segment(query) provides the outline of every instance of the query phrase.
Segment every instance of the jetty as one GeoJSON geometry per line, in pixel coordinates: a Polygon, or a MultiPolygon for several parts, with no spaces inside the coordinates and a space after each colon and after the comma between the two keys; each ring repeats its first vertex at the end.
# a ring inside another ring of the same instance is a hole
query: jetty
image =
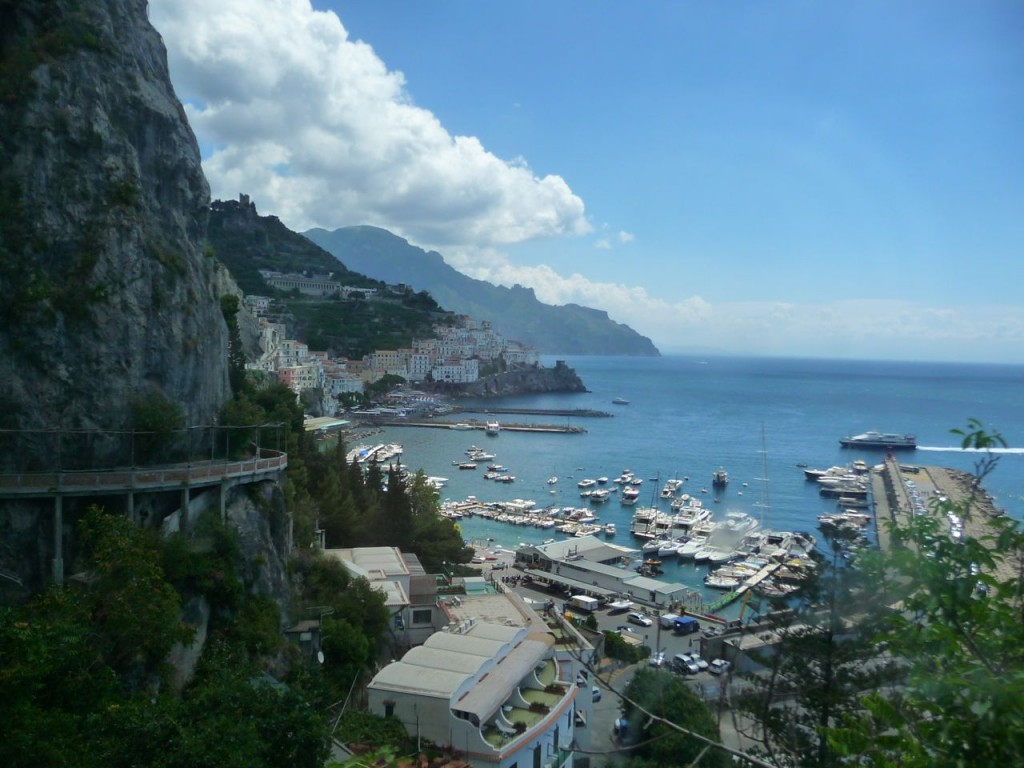
{"type": "MultiPolygon", "coordinates": [[[[473,421],[458,423],[447,421],[433,420],[387,419],[385,420],[375,420],[374,423],[381,426],[430,428],[437,429],[452,429],[487,431],[486,423],[473,421]]],[[[502,423],[500,427],[501,431],[559,434],[583,434],[587,432],[586,428],[570,425],[532,424],[527,423],[515,424],[502,423]]]]}
{"type": "Polygon", "coordinates": [[[552,409],[530,408],[478,407],[459,404],[451,406],[453,412],[494,414],[499,415],[532,415],[578,417],[589,418],[601,418],[612,417],[613,414],[593,409],[552,409]]]}
{"type": "MultiPolygon", "coordinates": [[[[995,532],[990,521],[1003,515],[983,489],[977,487],[973,476],[960,470],[931,466],[920,466],[905,464],[890,456],[885,460],[882,470],[872,473],[872,492],[879,547],[884,551],[891,549],[892,543],[888,526],[880,524],[885,519],[903,527],[916,514],[932,514],[931,501],[941,496],[954,502],[971,501],[971,515],[961,520],[959,534],[969,536],[992,547],[996,544],[988,538],[995,532]]],[[[992,575],[1004,583],[1019,577],[1021,564],[1006,558],[997,564],[992,575]]],[[[944,517],[939,521],[950,530],[950,536],[956,536],[951,522],[944,517]]]]}

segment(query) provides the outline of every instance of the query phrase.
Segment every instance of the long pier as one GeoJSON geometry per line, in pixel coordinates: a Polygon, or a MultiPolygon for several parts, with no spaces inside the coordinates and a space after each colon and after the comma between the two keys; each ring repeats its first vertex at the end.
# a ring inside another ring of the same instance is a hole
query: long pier
{"type": "Polygon", "coordinates": [[[453,412],[462,413],[476,413],[506,415],[532,415],[578,417],[589,418],[595,417],[600,418],[613,417],[612,413],[591,409],[551,409],[529,408],[514,408],[453,405],[451,407],[453,412]]]}
{"type": "MultiPolygon", "coordinates": [[[[439,429],[460,429],[464,431],[486,431],[486,424],[482,422],[466,422],[466,427],[454,427],[454,422],[442,421],[417,421],[402,419],[400,420],[375,420],[374,423],[383,426],[432,428],[439,429]]],[[[588,431],[582,427],[569,425],[519,424],[509,424],[501,423],[500,431],[563,434],[582,434],[588,431]]]]}

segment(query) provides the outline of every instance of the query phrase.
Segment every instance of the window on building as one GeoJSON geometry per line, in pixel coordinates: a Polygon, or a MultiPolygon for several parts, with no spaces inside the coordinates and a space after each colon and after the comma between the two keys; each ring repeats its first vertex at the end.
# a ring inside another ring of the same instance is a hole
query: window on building
{"type": "Polygon", "coordinates": [[[421,624],[427,624],[431,623],[432,617],[432,613],[431,609],[417,609],[412,611],[412,622],[414,625],[421,624]]]}
{"type": "Polygon", "coordinates": [[[384,717],[391,717],[394,715],[395,701],[391,700],[384,700],[384,717]]]}

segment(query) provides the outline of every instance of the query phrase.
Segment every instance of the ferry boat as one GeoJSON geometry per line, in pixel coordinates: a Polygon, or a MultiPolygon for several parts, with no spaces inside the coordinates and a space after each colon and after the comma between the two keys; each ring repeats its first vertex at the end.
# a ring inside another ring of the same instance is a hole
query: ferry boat
{"type": "Polygon", "coordinates": [[[724,488],[728,483],[728,474],[725,469],[720,469],[713,472],[712,486],[716,488],[724,488]]]}
{"type": "Polygon", "coordinates": [[[485,425],[485,434],[493,436],[499,434],[501,427],[500,423],[497,421],[487,421],[485,425]]]}
{"type": "Polygon", "coordinates": [[[884,433],[876,431],[869,431],[862,434],[840,438],[839,442],[842,447],[861,448],[882,448],[894,450],[911,450],[916,449],[916,439],[915,435],[892,433],[884,433]]]}

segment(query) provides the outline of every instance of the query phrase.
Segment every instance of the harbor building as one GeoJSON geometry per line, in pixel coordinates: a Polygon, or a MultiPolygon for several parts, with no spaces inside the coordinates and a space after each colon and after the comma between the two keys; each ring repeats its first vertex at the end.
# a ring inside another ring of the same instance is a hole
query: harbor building
{"type": "Polygon", "coordinates": [[[584,536],[544,544],[523,546],[516,550],[516,563],[537,582],[563,587],[571,593],[590,595],[603,600],[624,596],[634,601],[659,610],[688,602],[693,589],[679,582],[667,582],[640,575],[624,566],[624,559],[635,558],[640,551],[600,540],[593,536],[584,536]]]}

